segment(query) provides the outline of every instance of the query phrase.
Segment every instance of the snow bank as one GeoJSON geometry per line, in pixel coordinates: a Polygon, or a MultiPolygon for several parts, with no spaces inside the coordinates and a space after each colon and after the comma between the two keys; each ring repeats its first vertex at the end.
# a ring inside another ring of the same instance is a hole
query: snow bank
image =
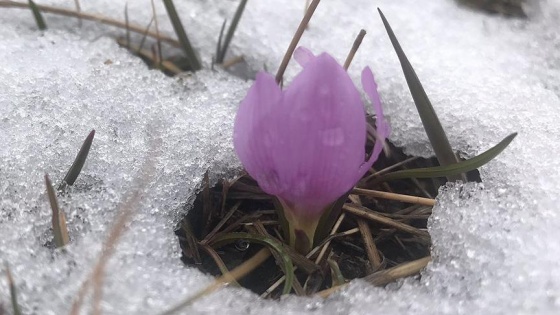
{"type": "MultiPolygon", "coordinates": [[[[211,278],[181,265],[173,228],[179,213],[188,208],[207,168],[215,178],[232,174],[240,167],[231,149],[231,126],[236,107],[250,83],[221,72],[204,71],[175,80],[149,69],[103,34],[118,34],[116,30],[89,23],[78,29],[74,20],[47,15],[48,32],[37,32],[29,11],[1,9],[0,20],[0,147],[0,260],[9,262],[19,290],[19,297],[26,314],[66,314],[81,282],[88,276],[123,196],[134,187],[135,176],[147,158],[156,168],[156,175],[150,179],[142,203],[109,266],[103,306],[105,314],[154,314],[204,286],[211,278]],[[68,218],[72,242],[65,253],[45,247],[50,239],[50,213],[42,179],[46,171],[56,183],[62,179],[86,134],[94,127],[97,132],[89,159],[72,192],[59,200],[68,218]]],[[[560,5],[555,1],[541,1],[532,5],[530,19],[525,21],[489,16],[458,7],[454,1],[323,1],[301,43],[317,52],[328,51],[342,61],[360,27],[369,32],[349,72],[356,78],[364,65],[373,67],[393,130],[391,140],[411,154],[427,156],[431,153],[397,60],[375,10],[381,6],[424,85],[454,147],[469,157],[481,152],[516,130],[520,134],[505,152],[480,170],[484,185],[449,186],[441,190],[429,227],[434,243],[432,251],[434,258],[419,281],[411,279],[379,289],[355,280],[348,289],[325,300],[289,297],[279,301],[264,301],[242,289],[228,289],[196,302],[189,313],[269,314],[367,314],[372,312],[388,314],[534,314],[555,314],[560,308],[560,246],[556,241],[560,225],[557,211],[560,163],[555,156],[559,148],[560,39],[560,5]]],[[[275,70],[302,15],[304,1],[249,1],[230,55],[243,54],[253,72],[264,66],[275,70]]],[[[236,2],[194,1],[176,2],[188,31],[204,62],[208,64],[222,20],[234,12],[236,2]]],[[[84,3],[82,9],[121,18],[124,2],[106,0],[84,3]]],[[[136,23],[147,24],[151,15],[149,1],[129,2],[129,14],[136,23]]],[[[0,279],[0,301],[9,306],[6,281],[0,279]]],[[[157,6],[162,30],[172,32],[161,6],[157,6]]],[[[286,76],[291,77],[299,69],[292,63],[286,76]]],[[[59,5],[71,6],[71,2],[46,1],[59,5]]]]}

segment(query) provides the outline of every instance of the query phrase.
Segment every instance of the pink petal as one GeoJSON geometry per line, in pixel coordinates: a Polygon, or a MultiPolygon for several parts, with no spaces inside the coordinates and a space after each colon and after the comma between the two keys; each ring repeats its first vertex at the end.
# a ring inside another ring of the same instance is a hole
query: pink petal
{"type": "Polygon", "coordinates": [[[363,88],[371,101],[376,115],[376,141],[371,155],[368,161],[360,167],[359,172],[358,180],[369,170],[378,157],[382,150],[384,142],[390,133],[390,127],[384,117],[380,99],[377,90],[377,85],[375,81],[373,73],[369,67],[365,67],[362,73],[361,79],[363,88]]]}
{"type": "Polygon", "coordinates": [[[259,182],[259,184],[263,190],[271,194],[276,194],[278,190],[276,177],[275,173],[276,171],[270,162],[275,152],[274,144],[280,134],[275,131],[274,124],[270,124],[274,119],[274,110],[278,108],[281,97],[281,91],[273,76],[267,73],[261,72],[257,74],[256,80],[246,96],[240,105],[235,119],[233,139],[235,151],[248,173],[259,182]]]}
{"type": "Polygon", "coordinates": [[[356,182],[355,173],[363,162],[365,154],[364,150],[366,133],[365,113],[359,92],[345,70],[329,55],[324,53],[309,61],[301,72],[284,92],[281,108],[276,117],[282,125],[281,129],[284,135],[277,145],[283,148],[272,158],[280,181],[287,184],[290,189],[278,195],[284,199],[295,204],[301,204],[310,209],[320,209],[332,202],[353,187],[356,182]]]}
{"type": "Polygon", "coordinates": [[[294,52],[293,56],[296,61],[301,65],[299,66],[305,67],[306,64],[315,58],[315,55],[308,49],[302,46],[299,46],[294,52]]]}

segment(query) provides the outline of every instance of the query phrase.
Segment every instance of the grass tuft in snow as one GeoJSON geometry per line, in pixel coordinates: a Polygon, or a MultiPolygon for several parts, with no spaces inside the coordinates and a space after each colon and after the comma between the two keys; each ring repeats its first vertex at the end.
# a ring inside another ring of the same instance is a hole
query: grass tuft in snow
{"type": "Polygon", "coordinates": [[[39,9],[33,0],[28,0],[29,6],[32,12],[38,28],[41,30],[46,30],[47,28],[46,24],[41,13],[39,9]]]}
{"type": "Polygon", "coordinates": [[[72,186],[76,180],[79,175],[88,156],[95,134],[95,130],[92,130],[88,135],[84,141],[73,163],[64,178],[62,182],[57,189],[61,192],[67,185],[72,186]]]}
{"type": "MultiPolygon", "coordinates": [[[[12,310],[14,315],[22,315],[21,309],[18,302],[17,297],[17,291],[11,271],[8,265],[6,263],[5,267],[7,280],[9,286],[11,303],[12,305],[12,310]]],[[[1,307],[0,310],[2,310],[1,307]]]]}
{"type": "Polygon", "coordinates": [[[247,0],[241,0],[241,1],[235,13],[231,23],[228,28],[228,30],[224,40],[223,45],[222,45],[221,41],[224,28],[226,22],[225,20],[220,33],[218,44],[216,58],[216,63],[221,64],[223,63],[229,46],[233,38],[236,29],[238,25],[245,8],[247,0]]]}
{"type": "Polygon", "coordinates": [[[56,195],[56,193],[53,187],[48,175],[45,173],[45,180],[46,188],[52,212],[52,226],[54,237],[54,242],[56,247],[59,248],[63,247],[69,243],[69,236],[64,212],[60,209],[56,195]]]}
{"type": "MultiPolygon", "coordinates": [[[[395,35],[389,23],[380,9],[378,8],[379,13],[403,70],[404,75],[423,125],[429,140],[439,161],[442,166],[450,165],[458,162],[457,157],[452,149],[447,136],[427,95],[411,64],[406,56],[395,35]]],[[[448,181],[456,181],[458,180],[466,182],[466,177],[461,174],[448,175],[448,181]]]]}
{"type": "Polygon", "coordinates": [[[202,67],[193,47],[192,46],[185,30],[176,10],[172,0],[162,0],[165,6],[169,17],[182,48],[187,58],[188,62],[190,66],[190,70],[195,71],[200,70],[202,67]]]}

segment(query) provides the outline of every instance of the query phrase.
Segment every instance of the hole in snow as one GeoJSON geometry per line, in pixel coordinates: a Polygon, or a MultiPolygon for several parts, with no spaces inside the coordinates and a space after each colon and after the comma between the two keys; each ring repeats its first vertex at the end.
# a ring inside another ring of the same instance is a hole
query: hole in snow
{"type": "MultiPolygon", "coordinates": [[[[365,217],[343,209],[344,217],[335,235],[319,259],[319,250],[303,263],[296,263],[297,294],[313,294],[354,278],[364,278],[375,285],[383,285],[396,280],[382,271],[401,266],[406,263],[419,260],[430,255],[431,240],[427,231],[427,222],[432,210],[431,206],[407,203],[402,201],[374,198],[361,194],[353,194],[345,203],[371,213],[373,217],[365,217]]],[[[276,213],[274,199],[262,191],[253,179],[245,175],[231,182],[223,182],[211,188],[205,187],[197,197],[193,208],[184,219],[176,232],[183,252],[182,259],[187,266],[194,266],[204,272],[217,276],[240,265],[260,250],[263,246],[244,239],[218,244],[213,241],[234,232],[249,233],[284,241],[284,235],[276,213]]],[[[445,184],[445,179],[406,179],[372,185],[369,179],[373,173],[367,173],[358,187],[365,189],[390,192],[398,194],[417,196],[429,199],[436,197],[439,186],[445,184]]],[[[273,256],[238,282],[243,286],[263,296],[276,298],[280,296],[283,285],[273,286],[284,274],[273,256]]],[[[374,166],[376,171],[399,164],[395,169],[437,166],[437,160],[406,156],[400,149],[388,143],[390,156],[382,155],[374,166]]],[[[467,174],[469,181],[481,181],[477,170],[467,174]]],[[[373,143],[368,143],[369,153],[373,143]]]]}

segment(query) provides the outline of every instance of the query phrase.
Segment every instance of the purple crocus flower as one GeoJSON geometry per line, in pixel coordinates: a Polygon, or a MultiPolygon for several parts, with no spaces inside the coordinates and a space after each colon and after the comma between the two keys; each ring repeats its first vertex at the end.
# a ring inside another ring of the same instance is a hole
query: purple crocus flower
{"type": "Polygon", "coordinates": [[[234,146],[237,154],[248,173],[256,180],[263,191],[277,197],[284,209],[284,216],[289,223],[290,243],[297,248],[295,241],[305,235],[309,244],[303,246],[310,249],[320,217],[335,201],[351,189],[374,163],[382,150],[384,140],[389,135],[389,127],[384,118],[373,75],[368,66],[362,71],[362,85],[373,104],[376,115],[376,141],[369,159],[365,162],[366,122],[364,106],[359,93],[346,71],[333,57],[326,53],[315,56],[307,49],[299,47],[293,55],[303,68],[286,89],[282,91],[271,74],[260,72],[245,98],[241,103],[235,120],[234,131],[234,146]]]}

